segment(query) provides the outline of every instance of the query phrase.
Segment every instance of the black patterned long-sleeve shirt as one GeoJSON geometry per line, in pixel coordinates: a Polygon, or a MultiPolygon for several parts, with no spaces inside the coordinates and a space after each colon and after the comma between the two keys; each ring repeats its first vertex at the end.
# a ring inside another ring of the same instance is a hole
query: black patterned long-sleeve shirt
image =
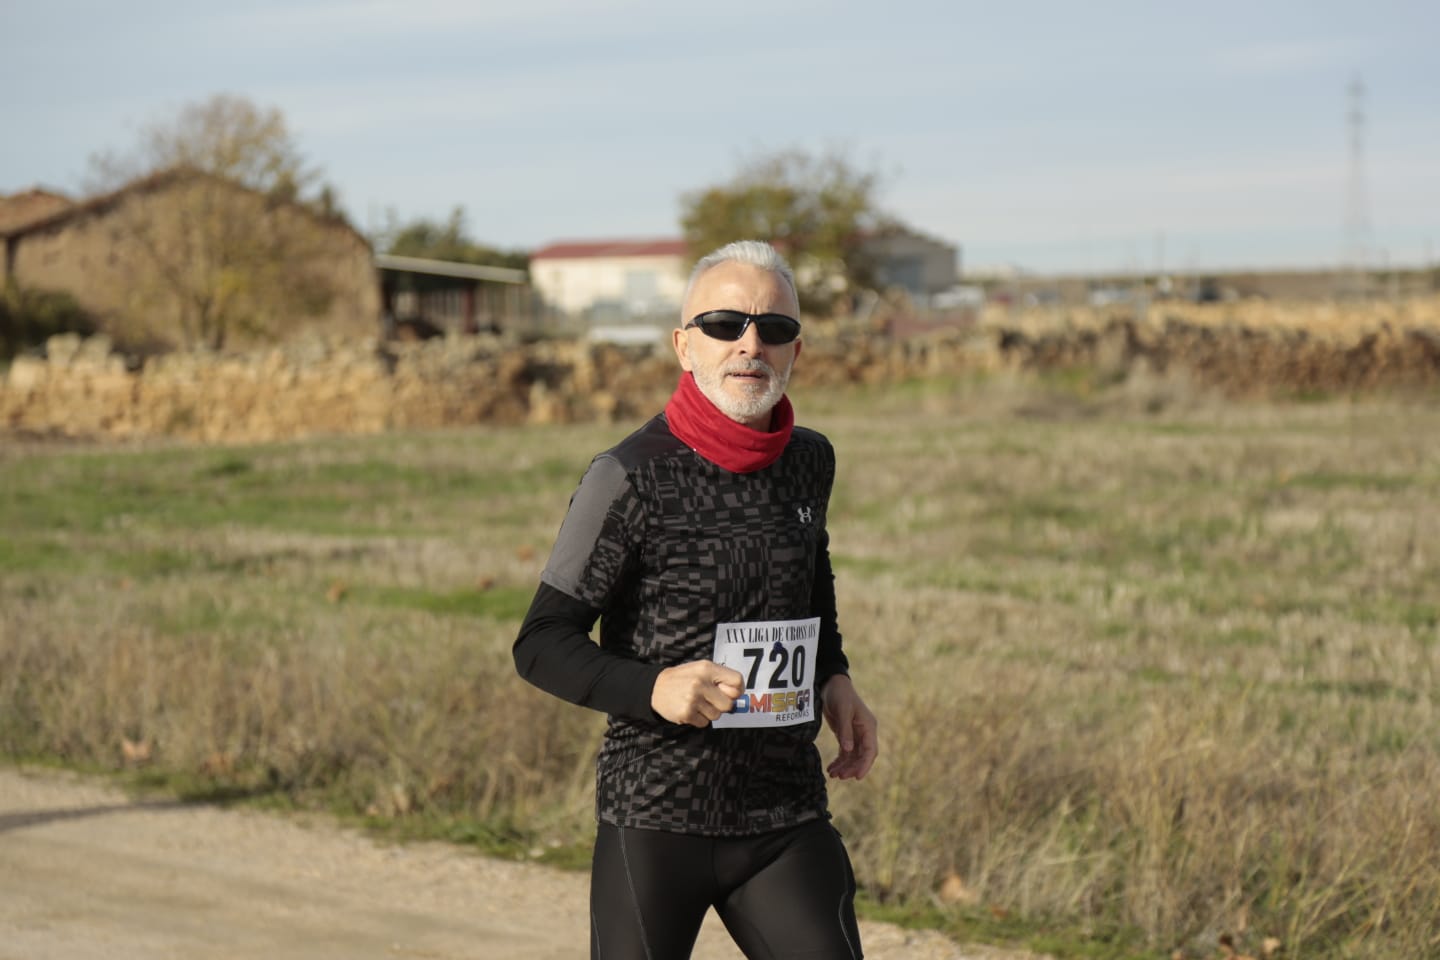
{"type": "Polygon", "coordinates": [[[834,450],[821,434],[797,426],[779,460],[753,473],[735,474],[703,458],[672,434],[663,414],[593,461],[575,494],[513,652],[520,675],[558,697],[608,713],[608,725],[597,765],[597,818],[608,824],[717,836],[745,836],[828,816],[825,780],[816,740],[821,724],[818,704],[810,721],[765,729],[698,728],[667,722],[650,708],[650,693],[662,669],[714,656],[717,624],[820,619],[813,690],[848,668],[837,623],[825,517],[835,472],[834,450]],[[601,622],[598,647],[588,636],[597,619],[601,622]]]}

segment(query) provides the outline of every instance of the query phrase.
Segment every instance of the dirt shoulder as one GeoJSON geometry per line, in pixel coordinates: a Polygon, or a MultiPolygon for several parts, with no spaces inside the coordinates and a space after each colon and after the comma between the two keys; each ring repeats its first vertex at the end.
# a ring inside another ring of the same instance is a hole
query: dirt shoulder
{"type": "MultiPolygon", "coordinates": [[[[587,956],[587,876],[540,866],[490,859],[444,844],[385,845],[325,821],[158,800],[136,800],[103,782],[55,772],[0,768],[0,959],[9,960],[122,960],[238,958],[486,958],[577,958],[587,956]]],[[[870,960],[995,960],[1016,957],[984,948],[961,948],[934,934],[907,932],[887,925],[861,924],[870,960]]],[[[740,956],[712,913],[695,950],[695,960],[739,960],[740,956]]]]}

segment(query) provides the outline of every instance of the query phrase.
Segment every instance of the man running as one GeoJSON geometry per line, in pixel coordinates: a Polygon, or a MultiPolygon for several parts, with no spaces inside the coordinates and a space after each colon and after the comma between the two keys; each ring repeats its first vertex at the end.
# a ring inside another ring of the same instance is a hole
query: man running
{"type": "Polygon", "coordinates": [[[853,907],[854,882],[844,845],[829,821],[825,776],[816,742],[823,715],[840,743],[829,776],[859,780],[869,771],[878,751],[876,719],[852,686],[839,631],[825,517],[835,472],[834,450],[823,435],[797,426],[785,388],[802,345],[793,273],[770,245],[747,240],[723,247],[696,263],[672,340],[683,373],[664,411],[615,447],[595,457],[574,495],[513,651],[520,676],[556,696],[609,714],[597,765],[597,832],[591,883],[591,956],[597,960],[688,958],[707,909],[713,907],[750,960],[862,957],[853,907]],[[589,637],[598,618],[599,645],[589,637]]]}

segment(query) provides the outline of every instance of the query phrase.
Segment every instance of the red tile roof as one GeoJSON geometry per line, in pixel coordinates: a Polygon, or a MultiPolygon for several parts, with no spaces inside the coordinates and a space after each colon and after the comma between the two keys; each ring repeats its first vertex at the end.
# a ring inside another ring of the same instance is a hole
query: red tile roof
{"type": "Polygon", "coordinates": [[[644,240],[562,241],[550,244],[531,253],[531,260],[616,257],[665,256],[684,256],[686,252],[685,242],[681,239],[644,240]]]}

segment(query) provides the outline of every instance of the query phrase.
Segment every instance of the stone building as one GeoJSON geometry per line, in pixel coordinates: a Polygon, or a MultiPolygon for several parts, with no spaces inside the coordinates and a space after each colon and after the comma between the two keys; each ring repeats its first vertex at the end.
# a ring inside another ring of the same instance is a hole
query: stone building
{"type": "Polygon", "coordinates": [[[0,199],[0,283],[69,293],[116,342],[157,347],[227,347],[284,339],[305,329],[338,336],[375,336],[380,330],[380,291],[369,242],[341,217],[322,215],[301,204],[273,197],[198,171],[174,168],[136,181],[108,194],[73,203],[58,194],[35,190],[0,199]]]}
{"type": "Polygon", "coordinates": [[[898,228],[865,240],[866,251],[875,263],[875,282],[881,290],[901,290],[918,305],[928,305],[933,297],[953,288],[960,281],[960,254],[957,246],[908,228],[898,228]]]}
{"type": "Polygon", "coordinates": [[[0,236],[15,230],[28,224],[60,212],[72,206],[74,201],[62,194],[40,188],[34,188],[11,195],[0,195],[0,236]]]}

